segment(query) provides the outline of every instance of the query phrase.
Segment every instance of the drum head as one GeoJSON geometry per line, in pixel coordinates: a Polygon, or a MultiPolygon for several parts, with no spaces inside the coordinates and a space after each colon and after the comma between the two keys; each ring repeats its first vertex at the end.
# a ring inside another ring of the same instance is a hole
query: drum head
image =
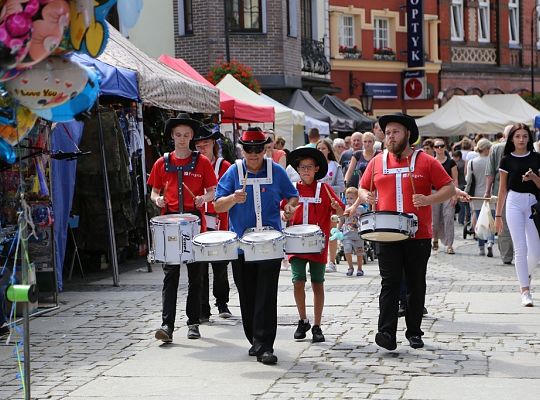
{"type": "Polygon", "coordinates": [[[312,234],[317,232],[321,230],[320,229],[319,226],[310,224],[302,224],[300,225],[293,225],[286,228],[283,231],[284,234],[297,235],[301,235],[312,234]]]}
{"type": "Polygon", "coordinates": [[[199,217],[195,215],[191,214],[167,214],[169,215],[164,215],[153,217],[151,220],[152,223],[161,224],[173,224],[194,223],[199,223],[199,217]]]}
{"type": "Polygon", "coordinates": [[[362,239],[375,242],[395,242],[405,240],[409,238],[409,236],[403,233],[383,231],[376,232],[370,232],[362,233],[361,236],[362,239]]]}
{"type": "Polygon", "coordinates": [[[226,243],[237,239],[236,233],[229,231],[210,231],[206,232],[196,235],[193,239],[193,243],[198,244],[204,245],[208,245],[226,243]]]}
{"type": "Polygon", "coordinates": [[[242,237],[242,241],[249,242],[261,242],[270,241],[275,239],[279,239],[282,235],[281,232],[274,230],[264,230],[262,231],[256,231],[247,233],[242,237]]]}

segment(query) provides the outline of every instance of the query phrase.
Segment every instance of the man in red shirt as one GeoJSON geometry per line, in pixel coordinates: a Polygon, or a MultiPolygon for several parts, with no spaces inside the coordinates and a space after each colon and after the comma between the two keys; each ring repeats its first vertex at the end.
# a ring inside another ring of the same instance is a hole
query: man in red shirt
{"type": "MultiPolygon", "coordinates": [[[[190,144],[195,132],[200,126],[199,122],[182,113],[176,118],[172,118],[167,121],[165,128],[165,137],[171,136],[174,142],[174,151],[166,154],[155,162],[147,182],[152,188],[150,199],[161,209],[163,214],[191,213],[199,216],[201,223],[201,232],[206,231],[206,225],[203,208],[204,204],[213,201],[217,182],[212,165],[206,157],[190,149],[190,144]]],[[[155,332],[155,338],[167,343],[172,341],[176,312],[177,293],[180,273],[180,265],[163,264],[163,270],[165,275],[163,283],[162,298],[163,307],[162,314],[162,326],[155,332]]],[[[201,299],[202,267],[201,263],[188,263],[188,293],[186,305],[188,332],[188,339],[200,339],[199,329],[201,306],[201,299]]]]}
{"type": "Polygon", "coordinates": [[[385,134],[386,150],[371,160],[361,180],[358,200],[346,212],[355,210],[360,203],[370,203],[375,211],[393,211],[416,215],[418,222],[418,229],[412,238],[402,241],[377,243],[377,251],[380,273],[382,279],[379,300],[380,313],[375,341],[378,345],[391,351],[397,347],[396,338],[400,284],[404,273],[407,286],[407,299],[408,305],[405,317],[407,329],[405,334],[412,348],[420,348],[424,346],[421,327],[426,287],[426,271],[431,249],[432,224],[431,205],[445,201],[455,195],[455,189],[452,179],[436,159],[420,151],[413,151],[411,146],[418,138],[418,129],[414,118],[404,114],[382,116],[378,121],[385,134]]]}
{"type": "MultiPolygon", "coordinates": [[[[328,251],[328,239],[330,235],[330,223],[332,214],[342,215],[344,205],[329,184],[317,182],[326,176],[328,167],[326,159],[319,150],[307,147],[300,147],[289,154],[288,160],[291,165],[298,173],[301,179],[296,185],[300,196],[299,205],[292,216],[283,211],[283,220],[289,220],[290,225],[308,224],[318,225],[325,236],[324,248],[320,253],[310,254],[289,254],[289,259],[291,266],[295,300],[300,317],[297,328],[294,334],[294,339],[304,339],[311,326],[307,318],[305,301],[306,265],[309,261],[309,268],[314,299],[314,324],[312,328],[313,343],[324,342],[325,338],[320,327],[324,302],[324,276],[328,251]]],[[[287,203],[283,200],[282,207],[287,203]]]]}

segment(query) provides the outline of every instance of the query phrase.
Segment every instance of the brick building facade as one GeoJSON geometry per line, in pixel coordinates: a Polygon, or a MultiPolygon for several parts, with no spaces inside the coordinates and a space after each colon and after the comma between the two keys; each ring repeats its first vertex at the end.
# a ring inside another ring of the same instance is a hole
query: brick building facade
{"type": "MultiPolygon", "coordinates": [[[[251,67],[264,92],[281,101],[287,100],[293,90],[310,86],[329,86],[329,64],[326,72],[307,67],[305,58],[306,38],[302,36],[306,31],[317,36],[308,38],[316,41],[325,36],[326,32],[321,28],[315,16],[323,14],[325,0],[227,0],[229,28],[228,40],[230,59],[239,61],[251,67]]],[[[226,47],[225,10],[224,1],[180,0],[174,2],[175,40],[175,56],[184,59],[202,74],[207,74],[209,70],[217,61],[226,60],[226,47]]],[[[321,55],[324,57],[324,47],[321,55]]]]}
{"type": "Polygon", "coordinates": [[[531,91],[535,70],[531,78],[531,60],[538,66],[538,16],[536,10],[537,0],[440,0],[439,8],[440,30],[440,53],[443,63],[440,76],[441,86],[441,104],[455,94],[476,94],[481,95],[491,93],[522,93],[531,91]]]}
{"type": "Polygon", "coordinates": [[[436,96],[439,90],[439,73],[441,66],[438,47],[438,28],[439,20],[436,1],[423,1],[423,46],[425,57],[425,64],[423,68],[416,69],[424,72],[424,94],[421,99],[405,100],[404,91],[404,72],[408,71],[407,64],[407,35],[405,2],[401,0],[380,0],[376,2],[356,0],[330,0],[330,39],[331,75],[334,86],[340,89],[338,96],[354,107],[361,109],[359,96],[370,87],[380,86],[388,88],[389,96],[375,96],[373,103],[373,114],[377,116],[388,113],[405,112],[415,116],[422,116],[432,112],[437,103],[436,96]],[[350,53],[351,46],[358,51],[350,53]]]}

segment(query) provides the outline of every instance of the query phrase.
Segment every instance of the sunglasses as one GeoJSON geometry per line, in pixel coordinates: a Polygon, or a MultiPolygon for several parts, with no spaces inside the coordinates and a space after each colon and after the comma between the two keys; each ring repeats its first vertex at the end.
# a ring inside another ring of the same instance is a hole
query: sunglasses
{"type": "Polygon", "coordinates": [[[434,148],[445,148],[445,145],[435,145],[434,148]]]}
{"type": "Polygon", "coordinates": [[[263,145],[246,145],[242,147],[244,148],[243,149],[246,153],[251,154],[255,153],[257,154],[262,152],[265,150],[265,146],[263,145]]]}

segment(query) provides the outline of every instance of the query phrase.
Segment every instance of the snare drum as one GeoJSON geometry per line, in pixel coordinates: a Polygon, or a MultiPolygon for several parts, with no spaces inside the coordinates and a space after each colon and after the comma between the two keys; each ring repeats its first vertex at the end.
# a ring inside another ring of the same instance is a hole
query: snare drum
{"type": "Polygon", "coordinates": [[[416,215],[398,212],[388,211],[379,211],[377,212],[369,212],[361,215],[360,220],[360,235],[362,239],[377,242],[392,242],[405,240],[413,236],[418,227],[417,219],[416,215]]]}
{"type": "Polygon", "coordinates": [[[238,259],[238,238],[236,233],[229,231],[221,231],[210,231],[198,234],[192,239],[192,246],[195,262],[204,262],[227,261],[238,259]]]}
{"type": "Polygon", "coordinates": [[[319,226],[310,224],[301,224],[287,227],[283,230],[283,234],[285,237],[285,244],[284,249],[286,254],[298,254],[321,253],[325,246],[325,237],[319,226]]]}
{"type": "Polygon", "coordinates": [[[192,238],[200,232],[200,218],[192,214],[171,214],[154,217],[150,221],[150,225],[152,237],[152,248],[149,258],[151,262],[159,262],[167,264],[177,264],[194,262],[192,247],[192,238]]]}
{"type": "Polygon", "coordinates": [[[284,238],[282,233],[270,227],[263,227],[263,230],[257,231],[253,228],[247,229],[240,240],[239,247],[244,253],[244,257],[246,262],[260,261],[274,259],[283,259],[284,255],[284,238]]]}

